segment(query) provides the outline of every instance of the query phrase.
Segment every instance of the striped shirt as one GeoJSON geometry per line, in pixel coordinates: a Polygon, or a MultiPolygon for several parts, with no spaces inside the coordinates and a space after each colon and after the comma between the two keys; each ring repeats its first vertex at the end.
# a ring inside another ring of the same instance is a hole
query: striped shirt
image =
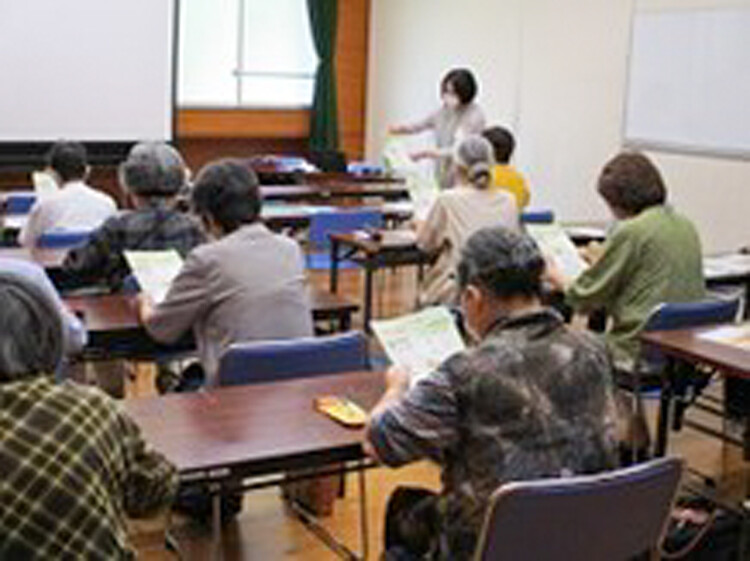
{"type": "Polygon", "coordinates": [[[116,403],[96,389],[67,382],[56,386],[49,378],[42,376],[34,379],[0,384],[0,548],[0,559],[17,560],[85,559],[98,560],[134,559],[135,553],[128,540],[125,518],[149,515],[169,504],[176,490],[177,478],[175,468],[159,454],[147,447],[135,423],[121,411],[116,403]]]}

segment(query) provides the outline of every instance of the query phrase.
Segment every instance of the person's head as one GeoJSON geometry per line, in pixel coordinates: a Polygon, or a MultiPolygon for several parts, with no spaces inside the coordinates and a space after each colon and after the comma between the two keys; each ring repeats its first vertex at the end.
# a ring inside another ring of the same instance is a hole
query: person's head
{"type": "Polygon", "coordinates": [[[477,230],[463,245],[457,270],[457,279],[467,326],[471,332],[482,337],[495,321],[504,314],[538,306],[542,288],[542,276],[545,266],[545,261],[537,245],[531,237],[500,226],[494,226],[477,230]]]}
{"type": "Polygon", "coordinates": [[[24,276],[4,272],[0,272],[0,348],[0,383],[11,382],[44,374],[52,375],[61,361],[64,347],[64,340],[62,319],[54,303],[31,281],[24,276]]]}
{"type": "Polygon", "coordinates": [[[492,146],[486,139],[479,135],[470,135],[461,140],[456,147],[453,157],[454,162],[460,178],[463,182],[468,182],[478,189],[485,189],[491,184],[491,171],[494,161],[492,146]]]}
{"type": "Polygon", "coordinates": [[[259,219],[262,205],[258,179],[254,171],[245,163],[240,160],[224,159],[208,164],[200,171],[193,186],[192,195],[193,206],[204,222],[213,232],[219,227],[222,235],[230,233],[245,224],[254,222],[259,219]]]}
{"type": "Polygon", "coordinates": [[[86,148],[79,142],[60,141],[54,144],[47,155],[46,162],[49,171],[53,172],[58,183],[63,184],[73,181],[84,180],[88,172],[87,153],[86,148]]]}
{"type": "Polygon", "coordinates": [[[441,82],[440,89],[441,98],[446,105],[454,108],[467,105],[473,101],[477,94],[478,88],[476,80],[472,72],[465,68],[455,68],[446,73],[441,82]]]}
{"type": "Polygon", "coordinates": [[[171,198],[179,193],[186,181],[187,175],[186,166],[179,152],[170,145],[163,143],[150,142],[136,144],[130,151],[125,161],[121,163],[119,170],[120,183],[133,195],[138,199],[163,198],[171,198]]]}
{"type": "Polygon", "coordinates": [[[511,132],[505,128],[500,126],[496,126],[484,130],[481,135],[490,142],[493,148],[495,160],[500,164],[507,164],[511,158],[515,148],[515,140],[511,132]]]}
{"type": "Polygon", "coordinates": [[[636,216],[642,211],[650,207],[665,204],[667,197],[667,191],[660,173],[651,160],[641,153],[635,152],[622,152],[609,161],[603,168],[598,181],[597,190],[604,199],[616,217],[621,218],[636,216]]]}

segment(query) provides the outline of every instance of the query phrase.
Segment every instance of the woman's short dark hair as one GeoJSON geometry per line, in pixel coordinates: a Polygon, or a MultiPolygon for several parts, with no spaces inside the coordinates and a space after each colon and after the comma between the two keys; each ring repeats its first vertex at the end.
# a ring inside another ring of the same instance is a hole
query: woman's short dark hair
{"type": "Polygon", "coordinates": [[[462,105],[467,105],[473,101],[477,94],[478,88],[476,80],[472,72],[465,68],[457,68],[449,71],[443,78],[441,82],[441,94],[446,92],[447,86],[450,82],[453,90],[459,99],[462,105]]]}
{"type": "Polygon", "coordinates": [[[541,279],[545,266],[545,261],[537,245],[530,236],[518,233],[501,226],[495,226],[480,229],[469,237],[462,249],[457,271],[459,288],[463,290],[468,284],[474,284],[497,298],[507,298],[515,296],[537,296],[541,294],[541,279]]]}
{"type": "Polygon", "coordinates": [[[484,130],[481,135],[490,142],[493,148],[496,162],[500,164],[507,164],[510,160],[515,148],[515,140],[511,132],[506,128],[499,126],[495,126],[484,130]]]}
{"type": "Polygon", "coordinates": [[[223,159],[208,164],[200,171],[193,186],[192,199],[195,211],[202,216],[209,216],[218,223],[225,232],[232,232],[244,224],[255,222],[259,218],[262,204],[258,179],[255,173],[245,162],[235,159],[223,159]]]}
{"type": "Polygon", "coordinates": [[[0,271],[0,331],[2,338],[0,345],[0,382],[8,382],[45,374],[52,375],[63,358],[64,340],[62,318],[56,307],[46,294],[30,280],[21,275],[0,271]]]}
{"type": "Polygon", "coordinates": [[[599,177],[597,189],[600,194],[611,207],[618,209],[631,216],[635,216],[648,207],[664,204],[667,198],[667,191],[660,173],[651,160],[641,153],[637,152],[623,152],[611,159],[604,167],[599,177]]]}
{"type": "Polygon", "coordinates": [[[87,166],[87,151],[83,144],[77,142],[61,141],[54,144],[47,155],[47,164],[60,178],[64,182],[68,182],[85,178],[87,166]]]}

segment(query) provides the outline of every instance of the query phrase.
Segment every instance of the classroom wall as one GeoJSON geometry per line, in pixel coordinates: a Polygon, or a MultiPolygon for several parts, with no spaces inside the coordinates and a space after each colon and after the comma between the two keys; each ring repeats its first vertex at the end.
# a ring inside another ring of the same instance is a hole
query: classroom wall
{"type": "MultiPolygon", "coordinates": [[[[595,193],[595,181],[602,164],[622,146],[623,112],[633,0],[463,0],[380,0],[372,3],[368,92],[366,149],[369,158],[378,159],[387,125],[416,119],[436,107],[438,81],[447,68],[465,64],[474,68],[481,80],[480,100],[491,123],[507,123],[517,134],[519,146],[515,162],[532,181],[532,205],[554,208],[562,220],[597,220],[609,218],[606,208],[595,193]]],[[[750,206],[750,162],[650,152],[664,173],[673,203],[697,222],[707,251],[730,250],[750,243],[745,215],[750,206]]],[[[691,6],[750,5],[748,0],[639,0],[638,9],[691,6]]]]}

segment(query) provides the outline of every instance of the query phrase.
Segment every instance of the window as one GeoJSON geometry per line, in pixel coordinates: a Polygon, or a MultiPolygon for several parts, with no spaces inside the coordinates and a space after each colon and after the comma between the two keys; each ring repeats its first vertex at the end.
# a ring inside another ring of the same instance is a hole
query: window
{"type": "Polygon", "coordinates": [[[317,59],[310,31],[306,0],[182,0],[180,4],[180,55],[178,85],[178,104],[183,107],[213,107],[226,108],[249,107],[302,107],[311,105],[317,59]]]}

